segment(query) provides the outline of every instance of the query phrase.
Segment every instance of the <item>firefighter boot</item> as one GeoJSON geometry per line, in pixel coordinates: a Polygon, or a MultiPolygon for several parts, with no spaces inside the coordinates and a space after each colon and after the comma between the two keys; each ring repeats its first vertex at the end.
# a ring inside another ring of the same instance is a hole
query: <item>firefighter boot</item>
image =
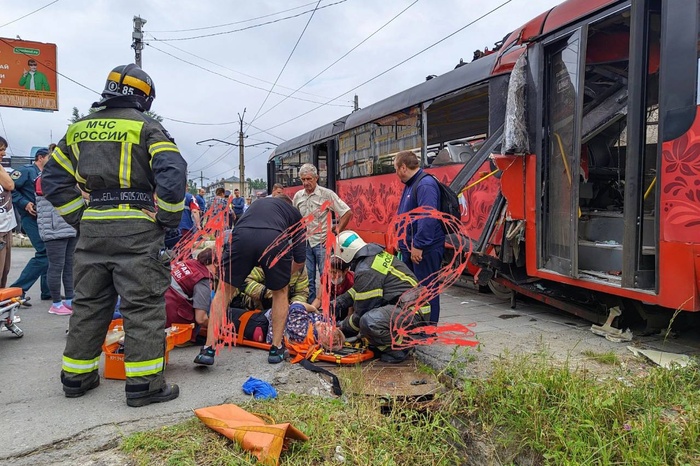
{"type": "Polygon", "coordinates": [[[160,390],[141,396],[130,396],[129,392],[127,392],[126,399],[127,405],[131,407],[140,407],[155,403],[167,402],[176,399],[179,395],[179,387],[175,384],[166,384],[160,390]]]}
{"type": "Polygon", "coordinates": [[[64,373],[61,371],[61,381],[63,385],[63,389],[64,393],[67,398],[75,398],[83,396],[86,392],[99,386],[100,381],[98,371],[92,373],[93,377],[84,382],[70,380],[66,378],[64,373]]]}

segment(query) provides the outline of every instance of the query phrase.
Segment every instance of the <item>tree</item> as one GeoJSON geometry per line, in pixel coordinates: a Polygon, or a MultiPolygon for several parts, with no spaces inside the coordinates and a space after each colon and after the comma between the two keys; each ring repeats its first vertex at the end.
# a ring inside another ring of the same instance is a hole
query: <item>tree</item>
{"type": "Polygon", "coordinates": [[[187,190],[190,194],[194,195],[198,194],[198,189],[195,181],[191,179],[189,179],[187,185],[187,190]]]}
{"type": "MultiPolygon", "coordinates": [[[[80,113],[77,107],[73,107],[72,114],[71,118],[69,120],[69,124],[72,124],[85,117],[86,115],[80,113]]],[[[146,111],[143,113],[159,122],[163,122],[163,117],[159,115],[154,112],[146,111]]],[[[105,107],[99,107],[95,108],[91,107],[88,111],[87,115],[93,114],[97,111],[105,107]]]]}
{"type": "Polygon", "coordinates": [[[267,187],[267,182],[262,179],[253,179],[249,178],[245,181],[247,181],[249,188],[250,189],[266,189],[267,187]]]}

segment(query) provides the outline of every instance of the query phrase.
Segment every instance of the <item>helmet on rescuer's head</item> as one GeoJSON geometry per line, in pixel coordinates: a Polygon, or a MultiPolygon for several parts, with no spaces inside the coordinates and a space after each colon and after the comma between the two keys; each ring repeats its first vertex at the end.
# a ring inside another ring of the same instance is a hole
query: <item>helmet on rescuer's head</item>
{"type": "Polygon", "coordinates": [[[349,230],[345,230],[338,235],[336,241],[336,249],[335,254],[339,256],[344,262],[349,263],[354,259],[357,252],[367,244],[356,232],[349,230]]]}
{"type": "Polygon", "coordinates": [[[132,107],[144,111],[150,110],[151,105],[155,97],[155,87],[153,82],[148,74],[135,64],[116,66],[109,74],[102,94],[102,99],[98,102],[93,103],[93,107],[107,106],[110,107],[132,107]]]}

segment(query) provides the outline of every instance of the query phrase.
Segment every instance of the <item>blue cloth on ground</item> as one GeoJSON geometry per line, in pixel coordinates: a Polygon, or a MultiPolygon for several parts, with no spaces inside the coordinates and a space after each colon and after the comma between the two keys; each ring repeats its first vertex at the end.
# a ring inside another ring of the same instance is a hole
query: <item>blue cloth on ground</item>
{"type": "Polygon", "coordinates": [[[276,398],[277,394],[276,390],[268,383],[264,381],[251,377],[249,377],[247,381],[243,384],[242,388],[244,393],[248,395],[253,394],[255,399],[261,399],[276,398]]]}

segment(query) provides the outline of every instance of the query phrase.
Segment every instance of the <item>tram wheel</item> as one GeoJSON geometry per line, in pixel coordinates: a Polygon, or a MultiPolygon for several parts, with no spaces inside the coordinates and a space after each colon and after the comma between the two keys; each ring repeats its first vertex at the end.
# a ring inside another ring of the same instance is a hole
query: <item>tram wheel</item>
{"type": "Polygon", "coordinates": [[[488,283],[488,287],[495,296],[500,299],[505,300],[510,300],[512,295],[512,290],[504,285],[492,279],[488,283]]]}

